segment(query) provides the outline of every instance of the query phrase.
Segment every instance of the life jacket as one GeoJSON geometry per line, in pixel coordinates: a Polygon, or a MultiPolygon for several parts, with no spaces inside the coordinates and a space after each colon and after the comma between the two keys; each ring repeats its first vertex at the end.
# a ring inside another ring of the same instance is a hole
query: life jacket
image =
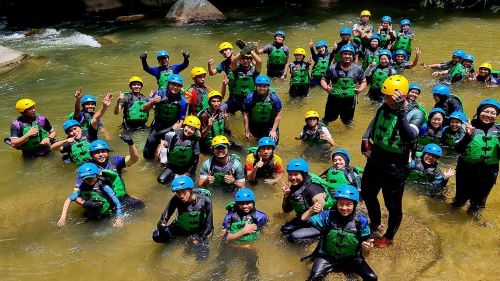
{"type": "MultiPolygon", "coordinates": [[[[274,172],[275,172],[274,159],[274,152],[271,156],[270,160],[267,163],[257,170],[257,174],[256,177],[267,178],[271,177],[274,172]]],[[[254,160],[253,165],[255,165],[260,159],[259,155],[258,154],[258,148],[257,150],[253,152],[254,160]]]]}
{"type": "Polygon", "coordinates": [[[202,224],[208,215],[206,212],[206,198],[211,196],[209,191],[208,194],[205,190],[195,189],[194,191],[196,195],[196,202],[190,203],[190,206],[188,207],[188,211],[178,211],[177,216],[174,224],[186,233],[194,233],[198,232],[202,229],[203,225],[202,224]]]}
{"type": "Polygon", "coordinates": [[[238,66],[236,75],[232,70],[228,75],[229,79],[228,87],[232,97],[243,99],[245,97],[250,93],[254,91],[255,87],[254,78],[255,70],[255,66],[252,65],[249,70],[243,70],[240,64],[238,66]]]}
{"type": "Polygon", "coordinates": [[[378,65],[372,75],[372,80],[370,85],[370,89],[381,89],[384,82],[389,76],[393,74],[391,71],[392,70],[391,66],[388,66],[384,68],[382,68],[378,65]]]}
{"type": "Polygon", "coordinates": [[[269,90],[264,100],[260,100],[259,95],[255,91],[254,96],[259,101],[256,101],[253,107],[250,111],[249,116],[249,121],[257,123],[266,123],[273,122],[276,115],[275,105],[271,97],[276,94],[269,90]]]}
{"type": "Polygon", "coordinates": [[[93,117],[90,113],[82,111],[80,113],[80,120],[76,120],[74,117],[74,112],[70,113],[68,116],[67,120],[75,120],[79,122],[80,124],[81,129],[84,131],[88,131],[88,130],[91,125],[91,120],[92,122],[93,117]]]}
{"type": "Polygon", "coordinates": [[[309,72],[309,65],[304,62],[298,63],[294,62],[290,64],[290,72],[291,74],[290,85],[297,86],[305,86],[309,85],[310,81],[309,72]]]}
{"type": "Polygon", "coordinates": [[[90,144],[86,138],[82,138],[81,140],[77,140],[72,144],[71,145],[71,149],[70,155],[71,161],[75,163],[78,167],[84,163],[88,162],[92,160],[90,153],[90,144]]]}
{"type": "Polygon", "coordinates": [[[284,65],[287,63],[287,59],[286,54],[284,50],[284,45],[279,48],[275,48],[277,47],[273,45],[273,49],[269,55],[268,60],[268,65],[284,65]]]}
{"type": "Polygon", "coordinates": [[[89,200],[94,200],[100,202],[102,205],[99,213],[100,217],[103,217],[112,214],[114,207],[115,207],[113,201],[104,192],[103,188],[106,183],[105,183],[101,177],[91,188],[88,184],[83,184],[80,188],[80,195],[82,199],[86,201],[89,200]]]}
{"type": "Polygon", "coordinates": [[[410,54],[412,49],[412,38],[409,36],[406,35],[402,36],[398,36],[392,48],[394,52],[395,51],[399,50],[403,50],[408,54],[410,54]]]}
{"type": "Polygon", "coordinates": [[[232,170],[236,160],[240,160],[239,156],[235,154],[231,154],[230,153],[228,162],[222,167],[218,165],[214,165],[216,161],[214,156],[211,159],[209,171],[210,171],[211,175],[215,177],[215,182],[211,185],[214,187],[221,187],[225,190],[233,188],[225,182],[223,177],[232,173],[232,170]]]}
{"type": "Polygon", "coordinates": [[[314,64],[312,72],[312,77],[316,79],[321,79],[323,76],[324,78],[329,67],[330,61],[330,55],[327,55],[323,57],[319,57],[318,55],[317,62],[314,64]]]}
{"type": "Polygon", "coordinates": [[[140,94],[137,98],[131,93],[126,93],[125,96],[128,101],[124,108],[124,118],[126,123],[140,123],[145,124],[149,117],[149,112],[142,111],[143,106],[146,104],[148,99],[144,95],[140,94]]]}
{"type": "Polygon", "coordinates": [[[157,82],[160,90],[166,90],[168,85],[168,80],[170,76],[171,75],[173,74],[173,70],[172,66],[168,65],[166,69],[163,70],[159,73],[159,77],[157,77],[157,82]]]}
{"type": "Polygon", "coordinates": [[[465,151],[462,155],[464,161],[471,164],[484,163],[490,165],[498,164],[499,161],[500,145],[499,135],[500,131],[500,125],[495,124],[486,132],[476,127],[471,141],[468,145],[465,151]]]}
{"type": "MultiPolygon", "coordinates": [[[[334,205],[336,201],[331,197],[329,190],[331,189],[331,185],[327,182],[318,176],[310,172],[308,179],[305,179],[302,186],[296,190],[292,192],[288,198],[290,204],[292,208],[299,217],[301,215],[310,208],[308,201],[304,193],[307,188],[312,184],[316,184],[322,186],[326,195],[325,202],[323,209],[329,209],[334,205]]],[[[310,197],[309,200],[313,200],[310,197]]]]}
{"type": "MultiPolygon", "coordinates": [[[[376,115],[371,133],[371,137],[373,144],[378,146],[382,149],[387,152],[399,154],[404,154],[407,150],[406,146],[401,139],[397,125],[397,121],[398,119],[394,112],[388,109],[384,108],[380,108],[376,115]]],[[[411,111],[407,113],[408,115],[411,111]]]]}
{"type": "Polygon", "coordinates": [[[323,125],[320,121],[317,126],[317,130],[313,132],[310,127],[306,124],[303,128],[302,133],[303,137],[301,138],[310,146],[317,144],[325,144],[326,140],[321,139],[321,136],[323,125]]]}
{"type": "Polygon", "coordinates": [[[429,184],[433,182],[436,176],[440,173],[438,168],[437,167],[437,161],[433,166],[426,168],[425,168],[420,157],[418,157],[414,160],[416,165],[412,165],[412,166],[408,179],[410,181],[425,184],[429,184]]]}
{"type": "MultiPolygon", "coordinates": [[[[216,136],[222,136],[224,135],[225,127],[225,122],[223,116],[222,118],[222,113],[219,109],[216,114],[218,114],[218,116],[213,123],[211,128],[208,133],[203,139],[204,142],[207,147],[211,147],[211,143],[213,138],[216,136]]],[[[201,115],[206,112],[207,118],[209,118],[213,116],[208,109],[206,109],[204,110],[198,114],[198,116],[201,120],[201,115]]]]}
{"type": "Polygon", "coordinates": [[[377,49],[373,51],[367,48],[365,51],[365,56],[363,59],[362,66],[363,70],[366,70],[371,63],[375,61],[378,66],[379,62],[379,58],[380,48],[377,48],[377,49]]]}
{"type": "Polygon", "coordinates": [[[465,76],[466,70],[461,63],[458,63],[450,69],[448,74],[450,78],[453,82],[456,82],[460,80],[465,76]]]}
{"type": "Polygon", "coordinates": [[[43,128],[47,119],[43,116],[37,114],[33,122],[29,123],[22,122],[19,118],[13,121],[12,124],[22,130],[22,135],[27,134],[30,129],[34,127],[38,129],[38,134],[29,137],[23,144],[20,148],[25,155],[30,155],[34,153],[41,148],[40,142],[44,139],[49,137],[49,133],[43,128]]]}
{"type": "Polygon", "coordinates": [[[109,169],[103,169],[100,174],[101,178],[107,179],[111,184],[111,186],[117,197],[120,201],[127,195],[125,184],[123,180],[120,176],[115,170],[109,169]]]}
{"type": "Polygon", "coordinates": [[[347,76],[347,73],[340,69],[340,64],[336,64],[333,70],[336,74],[336,78],[332,82],[332,89],[330,93],[333,96],[337,98],[350,98],[355,97],[356,93],[355,94],[356,85],[355,81],[351,77],[341,77],[341,73],[343,73],[347,76]]]}
{"type": "Polygon", "coordinates": [[[458,141],[464,136],[465,132],[462,126],[460,127],[458,131],[454,132],[453,132],[449,126],[448,126],[443,129],[443,131],[441,139],[441,143],[446,146],[454,149],[457,142],[458,141]]]}
{"type": "Polygon", "coordinates": [[[210,89],[206,87],[204,88],[197,87],[194,83],[187,88],[186,91],[191,91],[191,94],[196,94],[197,96],[197,102],[195,110],[197,114],[203,110],[208,108],[208,102],[207,95],[210,89]],[[193,91],[194,88],[194,93],[193,91]]]}
{"type": "Polygon", "coordinates": [[[442,136],[442,132],[443,132],[442,128],[437,131],[437,132],[433,129],[428,129],[428,124],[424,124],[421,129],[420,132],[418,139],[418,144],[422,146],[424,146],[431,143],[438,144],[440,143],[440,140],[442,136]]]}
{"type": "Polygon", "coordinates": [[[360,168],[354,167],[355,168],[350,167],[346,167],[340,170],[332,167],[327,170],[325,175],[326,177],[326,181],[330,183],[329,192],[333,195],[336,189],[342,185],[351,185],[360,189],[361,187],[361,179],[359,175],[360,168]]]}
{"type": "MultiPolygon", "coordinates": [[[[236,203],[232,202],[227,205],[228,213],[226,214],[230,215],[229,224],[230,226],[228,231],[232,234],[242,231],[248,220],[250,224],[258,224],[257,215],[255,208],[248,214],[244,215],[240,215],[237,210],[236,203]]],[[[247,244],[255,241],[259,239],[261,233],[259,229],[256,232],[247,234],[240,237],[234,240],[235,243],[247,244]]]]}
{"type": "Polygon", "coordinates": [[[327,227],[329,230],[322,236],[320,253],[330,256],[336,260],[340,260],[353,257],[358,256],[360,252],[361,238],[361,228],[366,227],[362,223],[356,215],[353,215],[352,219],[343,227],[336,221],[334,214],[335,211],[330,211],[329,215],[333,217],[327,227]]]}
{"type": "Polygon", "coordinates": [[[159,103],[155,105],[154,114],[155,112],[155,120],[159,120],[168,124],[172,124],[176,122],[179,118],[181,111],[181,107],[180,100],[169,97],[168,91],[162,89],[161,93],[162,99],[159,103]]]}
{"type": "Polygon", "coordinates": [[[194,147],[196,144],[196,137],[194,136],[189,138],[184,136],[183,129],[181,129],[176,131],[170,142],[168,153],[167,155],[168,161],[167,165],[176,168],[180,169],[184,168],[188,168],[188,165],[192,163],[194,156],[194,147]]]}
{"type": "Polygon", "coordinates": [[[383,49],[387,49],[386,48],[389,44],[391,40],[387,38],[387,35],[391,35],[391,32],[388,31],[388,29],[383,29],[381,30],[380,31],[380,42],[379,47],[383,49]]]}

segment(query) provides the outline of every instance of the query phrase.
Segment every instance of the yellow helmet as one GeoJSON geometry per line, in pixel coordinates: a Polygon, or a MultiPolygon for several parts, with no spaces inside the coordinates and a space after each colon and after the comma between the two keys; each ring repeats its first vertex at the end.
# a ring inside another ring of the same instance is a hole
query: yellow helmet
{"type": "Polygon", "coordinates": [[[312,118],[318,118],[318,119],[320,118],[318,112],[316,111],[308,111],[307,113],[306,111],[305,118],[305,119],[312,118]]]}
{"type": "Polygon", "coordinates": [[[225,145],[229,146],[230,144],[229,140],[224,136],[215,136],[212,140],[212,148],[219,145],[225,145]]]}
{"type": "Polygon", "coordinates": [[[141,77],[137,76],[132,76],[131,78],[130,76],[129,83],[130,85],[133,82],[140,82],[141,84],[142,85],[143,85],[143,81],[141,77]]]}
{"type": "Polygon", "coordinates": [[[222,42],[219,46],[219,51],[221,51],[225,49],[233,49],[233,45],[231,43],[227,42],[222,42]]]}
{"type": "Polygon", "coordinates": [[[207,74],[207,71],[202,67],[195,67],[191,70],[191,74],[190,72],[192,78],[194,78],[199,75],[207,74]]]}
{"type": "Polygon", "coordinates": [[[197,129],[200,129],[201,125],[201,123],[198,117],[194,116],[195,115],[190,115],[185,118],[183,123],[184,125],[188,125],[197,129]]]}
{"type": "Polygon", "coordinates": [[[484,68],[489,69],[490,73],[492,70],[492,65],[489,63],[483,63],[478,67],[480,68],[484,68]]]}
{"type": "Polygon", "coordinates": [[[211,101],[209,100],[213,97],[220,97],[221,99],[223,98],[222,94],[218,91],[217,90],[213,90],[209,92],[207,96],[207,100],[211,101]]]}
{"type": "Polygon", "coordinates": [[[384,82],[381,90],[383,94],[388,95],[393,95],[395,94],[395,90],[399,90],[403,95],[407,94],[409,90],[409,83],[407,79],[404,76],[400,75],[394,75],[389,77],[388,77],[384,82]]]}
{"type": "Polygon", "coordinates": [[[367,16],[371,17],[371,14],[369,10],[363,10],[360,15],[361,16],[367,16]]]}
{"type": "Polygon", "coordinates": [[[306,52],[304,48],[296,48],[294,52],[294,55],[302,55],[306,56],[306,52]]]}
{"type": "Polygon", "coordinates": [[[15,106],[16,110],[20,113],[24,112],[27,109],[35,105],[35,103],[33,100],[29,99],[22,99],[18,101],[15,106]]]}

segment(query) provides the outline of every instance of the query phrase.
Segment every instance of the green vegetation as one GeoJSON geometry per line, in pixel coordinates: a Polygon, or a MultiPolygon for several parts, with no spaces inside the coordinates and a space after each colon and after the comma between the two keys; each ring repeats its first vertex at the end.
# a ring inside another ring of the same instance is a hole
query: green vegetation
{"type": "Polygon", "coordinates": [[[500,6],[495,5],[499,3],[495,0],[421,0],[421,6],[426,7],[436,7],[446,9],[471,9],[469,8],[478,9],[488,9],[494,13],[498,13],[500,10],[500,6]]]}

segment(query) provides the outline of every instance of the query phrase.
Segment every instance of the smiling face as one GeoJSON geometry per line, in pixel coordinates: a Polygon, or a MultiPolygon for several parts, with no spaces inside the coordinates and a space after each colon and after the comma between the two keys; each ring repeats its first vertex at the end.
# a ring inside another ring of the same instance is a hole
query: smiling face
{"type": "Polygon", "coordinates": [[[325,54],[326,50],[325,46],[321,46],[317,48],[318,53],[322,55],[325,54]]]}
{"type": "Polygon", "coordinates": [[[480,68],[479,69],[479,76],[485,77],[489,76],[490,72],[490,70],[488,68],[482,67],[480,68]]]}
{"type": "Polygon", "coordinates": [[[214,97],[210,99],[209,104],[210,102],[210,107],[215,110],[219,109],[221,106],[221,99],[218,97],[214,97]]]}
{"type": "Polygon", "coordinates": [[[261,159],[265,161],[268,161],[271,157],[273,153],[274,148],[271,146],[262,146],[258,148],[258,153],[261,159]]]}
{"type": "Polygon", "coordinates": [[[401,28],[404,32],[408,31],[410,29],[410,25],[402,25],[401,28]]]}
{"type": "Polygon", "coordinates": [[[444,118],[442,114],[441,113],[437,113],[433,115],[430,120],[430,123],[434,129],[435,127],[436,129],[441,127],[443,123],[444,118]]]}
{"type": "Polygon", "coordinates": [[[183,190],[179,190],[175,191],[175,195],[182,201],[180,202],[187,203],[191,199],[192,191],[191,189],[181,189],[183,190]]]}
{"type": "Polygon", "coordinates": [[[188,125],[184,125],[183,132],[185,136],[189,137],[193,135],[196,131],[197,129],[194,127],[188,125]]]}
{"type": "Polygon", "coordinates": [[[134,93],[140,93],[142,89],[143,86],[142,83],[138,82],[131,82],[129,86],[133,94],[134,93]]]}
{"type": "Polygon", "coordinates": [[[416,101],[420,93],[421,92],[417,89],[411,89],[408,93],[408,99],[412,101],[416,101]]]}
{"type": "Polygon", "coordinates": [[[344,198],[337,198],[337,208],[340,214],[345,217],[350,215],[353,213],[355,204],[354,203],[352,200],[344,198]]]}
{"type": "Polygon", "coordinates": [[[427,164],[427,165],[431,165],[435,164],[437,160],[437,156],[433,154],[428,153],[424,153],[422,158],[423,162],[427,164]]]}
{"type": "Polygon", "coordinates": [[[346,42],[350,40],[350,35],[348,34],[345,34],[341,35],[341,37],[342,41],[346,42]]]}
{"type": "Polygon", "coordinates": [[[245,214],[249,214],[254,208],[255,205],[253,201],[241,201],[243,202],[238,202],[236,203],[237,207],[241,212],[245,214]]]}
{"type": "Polygon", "coordinates": [[[298,55],[294,55],[296,61],[298,62],[302,62],[304,60],[304,56],[299,54],[298,55]]]}
{"type": "Polygon", "coordinates": [[[369,16],[361,16],[360,19],[361,19],[361,23],[363,24],[367,24],[369,22],[370,18],[369,16]]]}
{"type": "Polygon", "coordinates": [[[378,47],[379,43],[379,40],[375,39],[372,39],[370,42],[370,46],[374,49],[378,47]]]}
{"type": "Polygon", "coordinates": [[[213,148],[213,153],[216,158],[223,158],[227,156],[228,152],[228,147],[225,145],[219,145],[213,148]]]}
{"type": "Polygon", "coordinates": [[[333,167],[336,169],[342,169],[346,167],[346,163],[343,157],[339,155],[335,155],[332,160],[333,162],[333,167]]]}
{"type": "Polygon", "coordinates": [[[452,61],[455,65],[456,64],[461,62],[461,58],[457,56],[452,56],[452,61]]]}
{"type": "Polygon", "coordinates": [[[495,123],[497,116],[497,112],[495,108],[493,107],[486,107],[481,111],[479,115],[479,119],[482,123],[486,124],[490,124],[495,123]]]}
{"type": "Polygon", "coordinates": [[[279,35],[275,36],[275,42],[279,44],[282,44],[284,40],[284,37],[282,35],[279,35]]]}
{"type": "Polygon", "coordinates": [[[225,49],[224,49],[220,51],[221,55],[225,58],[228,58],[232,56],[232,49],[227,48],[225,49]]]}
{"type": "Polygon", "coordinates": [[[342,53],[342,62],[345,64],[350,64],[352,62],[353,58],[353,53],[351,52],[346,51],[342,53]]]}
{"type": "Polygon", "coordinates": [[[401,54],[399,54],[395,56],[395,61],[399,64],[403,63],[404,61],[405,56],[401,54]]]}
{"type": "Polygon", "coordinates": [[[460,127],[462,124],[461,120],[455,119],[454,118],[450,120],[449,125],[450,129],[454,132],[458,131],[460,127]]]}
{"type": "Polygon", "coordinates": [[[102,150],[98,150],[91,152],[91,156],[93,161],[98,164],[102,166],[103,165],[108,161],[109,157],[109,151],[105,149],[100,149],[102,150]]]}
{"type": "Polygon", "coordinates": [[[301,184],[304,180],[304,179],[301,172],[297,171],[288,171],[288,181],[294,186],[301,184]]]}
{"type": "Polygon", "coordinates": [[[91,113],[95,112],[96,103],[94,102],[85,102],[87,103],[83,103],[83,108],[86,112],[91,113]]]}
{"type": "Polygon", "coordinates": [[[382,21],[381,24],[381,26],[385,29],[387,29],[390,25],[390,23],[386,21],[382,21]]]}
{"type": "Polygon", "coordinates": [[[256,92],[261,96],[263,96],[267,95],[269,89],[269,85],[261,84],[257,85],[256,86],[256,92]]]}
{"type": "Polygon", "coordinates": [[[181,85],[177,83],[173,83],[172,82],[168,83],[168,85],[169,93],[174,95],[179,93],[182,88],[182,85],[181,85]]]}
{"type": "Polygon", "coordinates": [[[240,63],[242,66],[242,67],[246,68],[250,67],[252,61],[252,57],[244,56],[243,55],[240,59],[240,63]]]}
{"type": "Polygon", "coordinates": [[[82,130],[80,126],[72,126],[66,130],[66,132],[68,136],[78,140],[81,139],[83,131],[82,130]]]}
{"type": "Polygon", "coordinates": [[[169,62],[169,57],[167,56],[163,57],[159,57],[157,58],[159,65],[163,66],[167,66],[169,62]]]}
{"type": "Polygon", "coordinates": [[[387,66],[389,63],[389,58],[385,55],[381,55],[383,56],[380,56],[379,64],[382,66],[387,66]]]}

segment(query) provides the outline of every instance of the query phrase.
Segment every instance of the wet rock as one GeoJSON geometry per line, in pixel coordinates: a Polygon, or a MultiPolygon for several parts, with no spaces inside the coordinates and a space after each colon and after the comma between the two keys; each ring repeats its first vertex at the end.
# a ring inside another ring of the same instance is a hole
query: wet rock
{"type": "Polygon", "coordinates": [[[85,8],[87,12],[97,12],[106,10],[110,10],[122,7],[123,6],[120,0],[83,0],[83,3],[84,2],[86,7],[85,8]]]}
{"type": "Polygon", "coordinates": [[[136,15],[120,16],[115,19],[115,21],[120,22],[131,22],[140,20],[144,18],[146,16],[143,14],[134,14],[136,15]]]}
{"type": "Polygon", "coordinates": [[[10,70],[14,68],[21,63],[21,62],[26,56],[27,55],[23,53],[16,50],[15,50],[1,46],[0,47],[0,73],[2,73],[10,70]]]}
{"type": "Polygon", "coordinates": [[[180,23],[184,23],[198,21],[221,20],[226,18],[216,7],[209,2],[205,0],[179,0],[173,5],[165,17],[168,19],[174,20],[180,23]]]}

